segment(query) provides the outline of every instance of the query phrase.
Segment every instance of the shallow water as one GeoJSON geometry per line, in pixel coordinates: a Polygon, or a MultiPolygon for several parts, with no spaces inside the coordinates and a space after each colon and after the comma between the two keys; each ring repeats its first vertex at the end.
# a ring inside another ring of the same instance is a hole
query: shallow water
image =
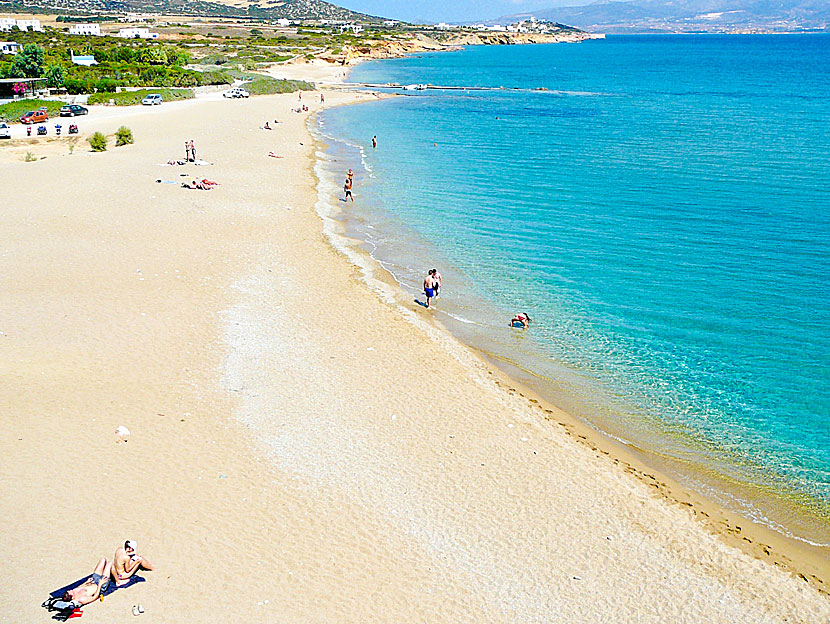
{"type": "Polygon", "coordinates": [[[435,314],[467,342],[536,374],[559,403],[613,436],[688,467],[685,483],[783,532],[823,544],[830,510],[830,289],[830,193],[827,186],[830,175],[830,35],[800,36],[622,36],[572,45],[482,47],[358,65],[350,78],[355,81],[505,87],[522,91],[424,91],[405,97],[325,111],[319,129],[328,142],[322,183],[347,228],[416,299],[426,270],[437,265],[446,280],[435,314]],[[356,171],[355,204],[340,202],[343,173],[350,167],[356,171]],[[507,318],[520,309],[535,319],[529,332],[508,329],[507,318]]]}

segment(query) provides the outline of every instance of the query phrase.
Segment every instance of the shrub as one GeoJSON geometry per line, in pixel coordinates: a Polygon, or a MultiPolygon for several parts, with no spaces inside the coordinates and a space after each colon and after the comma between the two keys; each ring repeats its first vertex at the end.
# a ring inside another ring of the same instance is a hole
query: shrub
{"type": "Polygon", "coordinates": [[[134,140],[133,135],[130,129],[125,126],[120,126],[115,134],[116,143],[114,144],[117,146],[121,146],[131,144],[135,141],[134,140]]]}
{"type": "Polygon", "coordinates": [[[243,87],[253,95],[289,93],[301,90],[311,90],[314,88],[308,83],[303,81],[289,80],[280,80],[263,77],[244,84],[243,87]]]}
{"type": "Polygon", "coordinates": [[[25,99],[8,103],[0,106],[0,120],[16,122],[25,113],[32,110],[36,110],[42,107],[46,107],[49,116],[54,117],[59,114],[59,110],[63,103],[59,101],[34,99],[25,99]]]}
{"type": "Polygon", "coordinates": [[[161,95],[164,102],[187,99],[191,99],[195,97],[192,89],[176,89],[161,88],[157,89],[143,89],[135,91],[123,91],[115,94],[105,93],[94,93],[89,96],[88,101],[89,105],[100,104],[106,104],[112,99],[117,106],[127,106],[140,104],[142,99],[148,95],[156,93],[161,95]]]}
{"type": "Polygon", "coordinates": [[[37,160],[36,158],[32,152],[26,152],[24,159],[25,162],[32,162],[37,160]]]}
{"type": "Polygon", "coordinates": [[[92,151],[99,152],[106,151],[107,147],[107,138],[102,132],[96,132],[87,139],[91,147],[92,151]]]}

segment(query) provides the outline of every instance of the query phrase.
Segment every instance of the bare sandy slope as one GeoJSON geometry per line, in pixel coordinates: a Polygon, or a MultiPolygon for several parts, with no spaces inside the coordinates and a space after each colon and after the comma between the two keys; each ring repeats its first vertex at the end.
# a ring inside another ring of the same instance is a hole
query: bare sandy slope
{"type": "MultiPolygon", "coordinates": [[[[99,556],[111,557],[119,542],[131,537],[158,567],[143,583],[85,608],[83,623],[131,621],[130,606],[144,604],[143,622],[826,622],[830,603],[804,582],[730,548],[702,528],[683,507],[668,505],[606,457],[576,443],[532,402],[506,390],[479,360],[429,323],[425,311],[382,301],[327,241],[316,213],[311,141],[304,116],[290,112],[297,95],[235,101],[201,101],[127,114],[137,144],[100,153],[53,154],[38,163],[2,162],[3,198],[0,246],[0,405],[5,433],[0,439],[0,623],[48,622],[40,604],[49,591],[89,573],[99,556]],[[192,137],[211,167],[159,167],[192,137]],[[220,188],[209,192],[180,189],[180,173],[218,180],[220,188]],[[116,445],[113,430],[123,423],[133,432],[128,444],[116,445]],[[267,119],[283,120],[271,133],[256,128],[267,119]]],[[[110,133],[121,123],[118,117],[96,120],[88,123],[110,133]]],[[[354,94],[330,93],[327,102],[354,101],[354,94]]]]}

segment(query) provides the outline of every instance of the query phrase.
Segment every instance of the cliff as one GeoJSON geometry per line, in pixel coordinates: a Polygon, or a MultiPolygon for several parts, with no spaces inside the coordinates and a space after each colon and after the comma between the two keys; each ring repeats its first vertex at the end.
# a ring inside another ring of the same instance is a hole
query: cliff
{"type": "Polygon", "coordinates": [[[332,51],[322,56],[326,60],[347,65],[366,59],[398,58],[410,54],[429,51],[451,50],[470,45],[513,45],[551,43],[577,42],[589,39],[604,38],[604,35],[573,31],[566,31],[561,33],[551,34],[517,33],[501,32],[450,33],[439,40],[420,34],[409,37],[402,37],[391,40],[367,40],[362,45],[346,46],[339,53],[332,51]]]}

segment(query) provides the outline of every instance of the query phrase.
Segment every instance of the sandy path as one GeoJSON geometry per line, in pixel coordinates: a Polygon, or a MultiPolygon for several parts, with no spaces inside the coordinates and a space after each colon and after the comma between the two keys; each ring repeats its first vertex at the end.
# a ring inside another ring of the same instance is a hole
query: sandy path
{"type": "MultiPolygon", "coordinates": [[[[0,163],[7,190],[0,220],[1,409],[8,433],[0,439],[0,509],[6,529],[0,535],[0,622],[44,622],[48,617],[39,606],[48,591],[90,572],[95,562],[129,536],[159,568],[146,582],[85,608],[84,623],[124,621],[132,604],[143,603],[145,622],[737,622],[828,621],[830,603],[804,583],[729,547],[703,530],[688,511],[655,498],[649,488],[543,419],[542,409],[506,389],[475,357],[428,323],[423,313],[383,303],[361,282],[359,273],[328,245],[314,210],[313,149],[303,116],[287,112],[298,100],[290,95],[244,101],[202,101],[145,112],[125,111],[137,144],[99,154],[55,155],[36,163],[0,163]],[[212,167],[159,167],[157,163],[179,155],[185,138],[192,138],[212,167]],[[155,179],[178,182],[183,171],[222,182],[215,192],[188,191],[155,179]],[[115,445],[114,429],[123,423],[134,433],[126,445],[115,445]],[[274,117],[284,121],[269,133],[255,127],[274,117]]],[[[121,116],[98,120],[104,132],[115,131],[121,116]]],[[[354,101],[354,94],[329,93],[327,102],[354,101]]]]}

